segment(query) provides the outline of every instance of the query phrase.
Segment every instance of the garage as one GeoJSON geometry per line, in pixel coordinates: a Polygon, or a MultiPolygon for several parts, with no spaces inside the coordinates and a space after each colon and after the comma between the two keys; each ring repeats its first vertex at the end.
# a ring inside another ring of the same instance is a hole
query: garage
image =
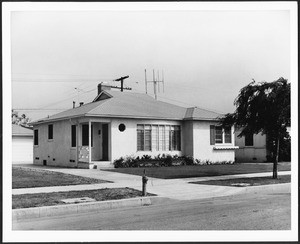
{"type": "Polygon", "coordinates": [[[28,164],[29,163],[33,163],[33,133],[32,129],[22,126],[13,124],[12,127],[12,160],[13,164],[20,164],[24,163],[28,164]]]}

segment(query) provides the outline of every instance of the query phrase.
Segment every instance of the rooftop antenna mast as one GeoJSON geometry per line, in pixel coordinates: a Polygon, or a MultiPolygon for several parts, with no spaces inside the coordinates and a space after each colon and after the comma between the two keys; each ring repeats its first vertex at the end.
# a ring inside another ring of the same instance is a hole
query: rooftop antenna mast
{"type": "Polygon", "coordinates": [[[155,72],[153,68],[153,79],[152,81],[148,81],[147,79],[146,68],[145,70],[145,85],[146,95],[148,92],[147,87],[147,83],[153,83],[154,93],[156,101],[157,99],[157,85],[158,87],[158,92],[160,92],[160,90],[159,83],[163,83],[163,93],[164,91],[164,77],[161,81],[159,78],[159,71],[157,71],[157,80],[155,77],[155,72]]]}
{"type": "Polygon", "coordinates": [[[130,77],[128,76],[123,76],[125,77],[121,77],[117,79],[113,80],[114,81],[119,81],[121,82],[121,86],[120,87],[118,86],[109,86],[112,88],[116,88],[121,90],[122,93],[124,89],[125,90],[132,90],[132,88],[128,87],[124,87],[124,80],[130,77]]]}

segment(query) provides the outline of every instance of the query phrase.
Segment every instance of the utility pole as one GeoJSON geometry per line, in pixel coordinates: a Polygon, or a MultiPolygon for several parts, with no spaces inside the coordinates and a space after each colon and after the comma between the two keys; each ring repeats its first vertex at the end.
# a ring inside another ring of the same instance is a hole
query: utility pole
{"type": "Polygon", "coordinates": [[[158,78],[156,81],[155,75],[155,71],[153,69],[153,79],[154,80],[150,81],[147,80],[146,69],[145,70],[145,83],[146,95],[147,93],[147,83],[152,82],[153,82],[155,99],[157,100],[157,85],[158,87],[158,92],[160,92],[159,85],[160,82],[163,83],[163,93],[164,91],[164,80],[159,80],[159,71],[157,72],[158,78]]]}
{"type": "Polygon", "coordinates": [[[117,79],[113,80],[114,81],[119,81],[121,82],[121,86],[120,87],[118,86],[109,86],[112,88],[120,89],[122,93],[124,89],[125,90],[132,90],[132,88],[128,87],[124,87],[124,80],[130,77],[128,76],[123,76],[125,77],[121,77],[117,79]]]}

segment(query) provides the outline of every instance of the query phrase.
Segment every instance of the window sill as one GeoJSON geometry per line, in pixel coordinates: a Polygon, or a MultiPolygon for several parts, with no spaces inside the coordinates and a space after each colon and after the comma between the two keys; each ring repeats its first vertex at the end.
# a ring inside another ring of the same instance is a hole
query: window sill
{"type": "Polygon", "coordinates": [[[48,139],[48,142],[53,142],[53,139],[48,139]]]}
{"type": "Polygon", "coordinates": [[[227,145],[229,146],[224,145],[222,146],[214,146],[213,149],[216,150],[235,150],[240,148],[237,146],[231,146],[227,145]]]}

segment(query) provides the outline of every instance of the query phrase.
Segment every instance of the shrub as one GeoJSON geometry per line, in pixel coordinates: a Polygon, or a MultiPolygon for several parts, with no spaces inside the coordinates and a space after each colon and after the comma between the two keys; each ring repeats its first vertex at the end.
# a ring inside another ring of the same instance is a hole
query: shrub
{"type": "Polygon", "coordinates": [[[121,158],[114,160],[114,162],[113,163],[115,168],[120,168],[124,167],[124,160],[122,156],[121,158]]]}
{"type": "Polygon", "coordinates": [[[164,160],[163,162],[165,166],[170,166],[168,167],[172,166],[172,156],[171,155],[167,155],[164,160]]]}

